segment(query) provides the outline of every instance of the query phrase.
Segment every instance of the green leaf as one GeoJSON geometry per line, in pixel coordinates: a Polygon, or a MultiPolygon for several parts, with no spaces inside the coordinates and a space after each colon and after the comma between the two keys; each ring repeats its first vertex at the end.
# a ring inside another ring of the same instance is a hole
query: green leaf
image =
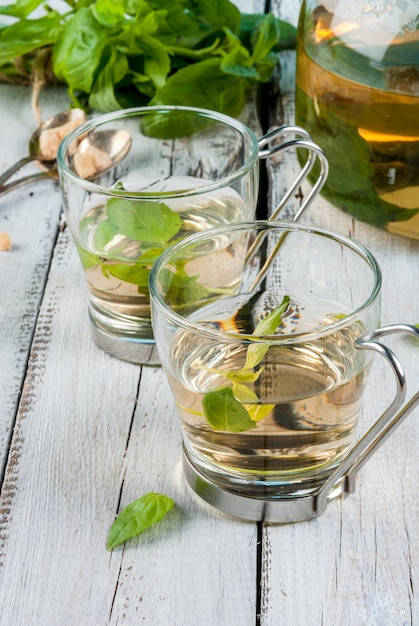
{"type": "Polygon", "coordinates": [[[112,550],[119,545],[134,537],[138,536],[151,526],[158,522],[173,508],[174,504],[173,499],[161,494],[150,492],[136,500],[123,509],[111,526],[108,535],[106,546],[107,550],[112,550]]]}
{"type": "Polygon", "coordinates": [[[93,239],[93,243],[94,247],[99,254],[103,254],[105,252],[106,248],[112,240],[118,233],[116,226],[108,219],[101,222],[97,227],[94,232],[93,239]]]}
{"type": "Polygon", "coordinates": [[[100,265],[100,260],[98,256],[86,250],[76,243],[76,247],[81,261],[82,266],[85,270],[89,270],[97,265],[100,265]]]}
{"type": "Polygon", "coordinates": [[[157,260],[164,250],[164,248],[160,247],[154,247],[144,251],[137,259],[137,263],[148,264],[153,264],[157,260]]]}
{"type": "Polygon", "coordinates": [[[105,112],[109,112],[120,109],[121,107],[116,97],[115,92],[114,85],[120,82],[129,72],[128,62],[125,56],[120,54],[113,48],[110,56],[104,67],[102,68],[94,82],[89,98],[89,106],[97,110],[105,112]]]}
{"type": "MultiPolygon", "coordinates": [[[[155,105],[168,104],[193,106],[220,111],[235,118],[240,113],[246,100],[246,80],[242,77],[233,76],[222,71],[221,66],[221,59],[215,58],[201,61],[178,70],[175,74],[169,77],[165,85],[157,90],[151,104],[155,105]]],[[[167,128],[168,138],[186,134],[182,128],[178,135],[177,129],[167,128]]]]}
{"type": "Polygon", "coordinates": [[[137,285],[141,293],[148,293],[148,281],[150,272],[150,268],[146,268],[138,265],[139,264],[131,265],[124,263],[115,265],[111,264],[104,264],[107,273],[128,283],[137,285]]]}
{"type": "Polygon", "coordinates": [[[262,420],[266,418],[275,408],[275,404],[244,404],[244,405],[250,416],[253,421],[257,422],[262,420]]]}
{"type": "MultiPolygon", "coordinates": [[[[263,30],[267,27],[264,24],[265,20],[275,20],[277,26],[273,26],[278,33],[278,37],[276,41],[272,37],[272,51],[277,52],[289,49],[295,49],[297,30],[293,25],[289,23],[274,17],[272,13],[268,14],[251,14],[243,13],[241,16],[239,36],[243,44],[251,51],[254,49],[258,40],[260,30],[263,30]]],[[[263,32],[262,39],[266,41],[266,33],[263,32]]],[[[272,29],[272,24],[268,26],[272,29]]],[[[260,46],[262,42],[257,45],[260,46]]]]}
{"type": "Polygon", "coordinates": [[[140,46],[144,53],[145,57],[144,66],[145,74],[149,76],[157,88],[164,85],[170,70],[170,58],[165,46],[157,39],[151,36],[143,35],[141,38],[140,46]]]}
{"type": "Polygon", "coordinates": [[[220,65],[220,68],[223,72],[238,76],[256,79],[260,78],[253,64],[253,60],[250,55],[249,51],[241,44],[238,37],[227,31],[227,37],[231,46],[231,50],[223,58],[220,65]]]}
{"type": "Polygon", "coordinates": [[[265,355],[269,349],[269,345],[260,343],[262,344],[252,344],[248,346],[246,357],[246,361],[243,369],[251,369],[257,366],[263,359],[265,355]]]}
{"type": "MultiPolygon", "coordinates": [[[[289,306],[290,300],[290,296],[284,296],[284,297],[281,303],[278,307],[259,322],[255,328],[252,334],[259,337],[264,336],[268,336],[274,334],[277,328],[280,324],[283,316],[289,306]]],[[[257,366],[263,359],[270,347],[265,343],[250,344],[247,351],[246,361],[243,369],[251,369],[257,366]]]]}
{"type": "Polygon", "coordinates": [[[260,376],[261,370],[255,372],[253,369],[248,369],[244,368],[240,370],[231,372],[221,370],[213,370],[215,371],[223,376],[228,379],[237,382],[256,382],[260,376]]]}
{"type": "MultiPolygon", "coordinates": [[[[259,402],[258,396],[254,391],[245,385],[234,381],[232,388],[233,394],[244,406],[247,403],[259,402]]],[[[246,411],[248,409],[246,405],[246,411]]]]}
{"type": "Polygon", "coordinates": [[[165,295],[166,301],[173,306],[177,306],[191,302],[194,303],[208,296],[210,292],[205,286],[201,285],[198,281],[199,276],[188,276],[180,271],[174,272],[165,268],[159,272],[159,279],[162,291],[165,295]]]}
{"type": "Polygon", "coordinates": [[[240,23],[240,11],[235,5],[227,0],[200,0],[196,3],[198,15],[215,29],[220,29],[227,27],[236,32],[238,31],[240,23]]]}
{"type": "Polygon", "coordinates": [[[11,63],[17,57],[19,57],[43,47],[53,44],[59,35],[60,23],[61,18],[56,12],[53,12],[41,18],[32,20],[23,20],[7,27],[0,31],[0,66],[6,63],[11,63]]]}
{"type": "Polygon", "coordinates": [[[133,201],[117,198],[113,198],[107,202],[106,212],[109,218],[115,225],[119,232],[127,237],[141,242],[155,244],[165,244],[180,230],[182,223],[180,216],[174,212],[165,204],[160,202],[144,201],[133,201]]]}
{"type": "Polygon", "coordinates": [[[92,86],[95,72],[99,65],[102,53],[106,43],[106,30],[94,17],[91,7],[83,7],[68,19],[56,43],[53,56],[54,62],[54,71],[58,79],[65,81],[74,90],[89,92],[92,86]]]}
{"type": "Polygon", "coordinates": [[[115,2],[115,0],[96,0],[92,5],[92,11],[94,16],[98,23],[105,27],[111,27],[121,25],[125,20],[125,14],[123,2],[115,2]]]}
{"type": "MultiPolygon", "coordinates": [[[[252,371],[263,359],[270,347],[266,344],[250,344],[247,350],[245,366],[237,371],[227,371],[216,369],[208,369],[232,382],[233,386],[206,393],[203,399],[203,408],[205,417],[212,427],[218,430],[230,430],[215,426],[221,424],[226,426],[228,417],[232,421],[231,432],[239,432],[239,430],[232,430],[234,428],[245,430],[249,429],[249,420],[255,422],[264,419],[273,409],[275,405],[260,405],[258,395],[243,382],[257,382],[263,368],[256,371],[252,371]],[[239,406],[246,411],[240,411],[239,406]]],[[[284,296],[280,305],[263,319],[255,328],[253,334],[260,336],[273,334],[277,328],[290,303],[290,296],[284,296]]]]}
{"type": "Polygon", "coordinates": [[[241,432],[256,428],[255,422],[250,417],[248,412],[238,400],[234,397],[232,389],[228,387],[225,387],[220,389],[208,392],[203,396],[202,405],[205,417],[210,426],[215,430],[230,432],[241,432]]]}
{"type": "Polygon", "coordinates": [[[19,18],[25,18],[44,2],[44,0],[18,0],[15,3],[7,5],[0,6],[0,14],[8,15],[13,16],[19,18]]]}
{"type": "Polygon", "coordinates": [[[272,13],[269,13],[260,23],[257,30],[257,36],[253,46],[252,59],[256,62],[262,60],[268,55],[278,42],[280,38],[280,25],[277,19],[272,13]]]}
{"type": "Polygon", "coordinates": [[[290,297],[286,295],[283,299],[281,303],[278,307],[259,322],[253,331],[253,335],[260,337],[265,336],[273,335],[281,322],[282,316],[286,311],[290,303],[290,297]]]}

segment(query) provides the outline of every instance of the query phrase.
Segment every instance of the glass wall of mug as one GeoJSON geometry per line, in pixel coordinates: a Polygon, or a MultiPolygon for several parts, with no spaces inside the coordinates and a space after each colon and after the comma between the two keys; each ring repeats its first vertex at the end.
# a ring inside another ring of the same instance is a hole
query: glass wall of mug
{"type": "Polygon", "coordinates": [[[323,192],[332,203],[361,220],[404,236],[419,239],[419,16],[417,4],[414,0],[396,0],[369,3],[364,0],[303,0],[298,29],[296,95],[296,123],[304,126],[324,150],[330,164],[330,173],[323,192]]]}
{"type": "MultiPolygon", "coordinates": [[[[372,358],[371,352],[359,351],[355,345],[356,341],[379,324],[381,273],[376,261],[366,249],[343,236],[307,226],[277,221],[240,224],[193,236],[171,248],[157,262],[152,271],[150,284],[154,332],[162,364],[170,384],[182,424],[185,456],[189,473],[207,483],[203,498],[212,499],[210,486],[245,498],[267,500],[303,498],[318,489],[340,462],[353,444],[372,358]]],[[[225,510],[235,514],[234,505],[229,509],[228,498],[225,510]]]]}

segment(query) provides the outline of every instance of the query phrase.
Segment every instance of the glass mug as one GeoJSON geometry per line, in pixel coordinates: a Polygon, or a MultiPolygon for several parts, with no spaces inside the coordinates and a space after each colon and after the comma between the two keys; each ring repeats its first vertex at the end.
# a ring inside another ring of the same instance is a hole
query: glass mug
{"type": "Polygon", "coordinates": [[[372,3],[365,0],[305,0],[302,5],[298,28],[296,94],[296,123],[302,125],[323,148],[330,164],[330,174],[322,193],[334,204],[362,221],[400,235],[419,239],[419,14],[417,0],[394,0],[372,3]]]}
{"type": "Polygon", "coordinates": [[[327,163],[322,152],[305,131],[295,127],[281,127],[258,140],[252,131],[239,121],[214,112],[186,107],[161,106],[127,109],[100,116],[88,121],[69,134],[60,145],[57,157],[65,217],[78,251],[85,273],[89,290],[89,314],[93,338],[98,346],[116,357],[137,363],[158,364],[151,323],[148,287],[148,277],[154,261],[168,246],[191,233],[254,218],[259,180],[259,160],[288,149],[303,148],[306,160],[301,172],[284,196],[273,217],[278,213],[301,182],[311,170],[316,160],[321,159],[321,174],[295,219],[301,214],[321,187],[327,175],[327,163]]]}
{"type": "Polygon", "coordinates": [[[256,221],[222,228],[188,237],[165,252],[153,267],[150,278],[153,327],[161,362],[172,390],[182,425],[185,475],[191,486],[203,499],[224,511],[248,519],[286,522],[307,519],[322,512],[330,498],[353,488],[355,472],[400,419],[416,406],[417,396],[404,413],[398,413],[405,397],[404,375],[395,356],[378,339],[391,332],[407,332],[419,337],[419,331],[413,326],[397,325],[379,329],[381,273],[375,258],[361,245],[341,235],[306,225],[287,222],[256,221]],[[390,408],[360,442],[354,447],[357,424],[374,351],[384,355],[392,366],[398,383],[398,392],[390,408]]]}

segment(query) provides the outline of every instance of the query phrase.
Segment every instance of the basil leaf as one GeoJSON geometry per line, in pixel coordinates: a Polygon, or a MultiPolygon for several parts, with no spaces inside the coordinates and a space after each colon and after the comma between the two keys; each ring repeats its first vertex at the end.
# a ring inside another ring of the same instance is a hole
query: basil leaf
{"type": "Polygon", "coordinates": [[[86,271],[100,264],[100,261],[98,256],[86,250],[76,243],[76,248],[80,258],[82,266],[86,271]]]}
{"type": "MultiPolygon", "coordinates": [[[[251,389],[245,385],[234,381],[232,388],[233,394],[244,406],[246,402],[247,403],[254,403],[259,401],[257,394],[251,389]]],[[[245,407],[247,411],[248,409],[247,404],[245,407]]]]}
{"type": "Polygon", "coordinates": [[[228,0],[201,0],[195,4],[197,4],[198,14],[209,24],[214,28],[218,30],[227,27],[234,31],[238,30],[240,23],[240,11],[235,5],[228,0]]]}
{"type": "Polygon", "coordinates": [[[243,369],[251,369],[257,366],[263,359],[265,355],[269,350],[269,346],[266,344],[252,344],[247,348],[246,361],[243,369]]]}
{"type": "MultiPolygon", "coordinates": [[[[0,13],[15,17],[19,22],[0,26],[0,78],[20,82],[28,79],[39,60],[36,53],[40,50],[45,61],[44,74],[49,83],[52,69],[55,78],[66,83],[73,103],[84,108],[89,107],[103,112],[131,106],[145,106],[151,104],[174,104],[195,106],[218,110],[236,117],[244,107],[246,89],[257,81],[268,81],[278,60],[274,52],[295,46],[295,28],[271,15],[242,15],[233,2],[226,0],[125,0],[118,2],[112,0],[68,0],[55,12],[45,0],[19,0],[0,8],[0,13]],[[47,15],[39,19],[30,14],[43,9],[47,15]],[[54,61],[49,62],[50,50],[54,61]]],[[[182,129],[167,125],[168,138],[181,135],[182,129]]]]}
{"type": "Polygon", "coordinates": [[[54,50],[54,72],[58,79],[67,82],[71,89],[89,92],[92,86],[95,72],[99,64],[106,41],[106,30],[94,17],[91,7],[83,7],[68,19],[56,43],[54,50]]]}
{"type": "MultiPolygon", "coordinates": [[[[155,105],[170,104],[179,105],[183,104],[196,107],[216,110],[235,117],[240,113],[246,100],[246,80],[242,77],[232,76],[222,71],[220,58],[213,58],[198,62],[178,70],[175,74],[169,77],[165,85],[157,90],[151,104],[155,105]]],[[[167,126],[168,138],[178,136],[184,133],[184,129],[175,129],[167,126]]]]}
{"type": "Polygon", "coordinates": [[[244,405],[250,416],[252,420],[256,422],[264,419],[275,409],[275,404],[244,404],[244,405]]]}
{"type": "Polygon", "coordinates": [[[164,292],[166,301],[172,305],[179,305],[196,302],[199,300],[208,296],[210,292],[206,287],[197,282],[199,275],[193,276],[188,276],[179,272],[173,272],[167,269],[162,269],[159,274],[159,278],[162,291],[164,292]]]}
{"type": "Polygon", "coordinates": [[[15,3],[7,5],[0,6],[0,14],[8,15],[19,18],[25,18],[33,11],[42,4],[44,0],[18,0],[15,3]]]}
{"type": "Polygon", "coordinates": [[[266,336],[273,335],[278,327],[281,321],[283,315],[286,311],[290,303],[290,296],[284,296],[281,304],[258,323],[253,331],[253,335],[258,336],[266,336]]]}
{"type": "MultiPolygon", "coordinates": [[[[411,210],[406,211],[381,199],[375,188],[373,179],[374,175],[370,160],[370,150],[367,142],[360,136],[356,125],[347,121],[345,113],[341,117],[330,110],[327,105],[317,101],[316,106],[301,89],[296,88],[296,110],[298,114],[297,122],[304,128],[308,128],[314,140],[323,148],[330,165],[328,177],[326,184],[321,193],[332,203],[357,218],[372,225],[382,228],[389,222],[408,219],[416,213],[411,210]],[[346,172],[344,177],[341,172],[346,172]],[[354,162],[358,165],[353,167],[354,162]]],[[[315,180],[319,172],[316,163],[309,178],[315,180]]]]}
{"type": "Polygon", "coordinates": [[[163,203],[146,201],[131,201],[117,198],[113,198],[107,202],[106,212],[109,218],[116,226],[119,232],[129,238],[146,243],[165,244],[179,231],[182,224],[180,216],[163,203]]]}
{"type": "Polygon", "coordinates": [[[114,265],[109,264],[104,264],[108,273],[113,276],[128,283],[133,284],[138,286],[139,290],[141,289],[141,293],[148,293],[148,281],[150,272],[150,268],[146,268],[136,265],[121,264],[114,265]]]}
{"type": "Polygon", "coordinates": [[[276,52],[289,49],[294,49],[296,45],[296,38],[297,30],[294,25],[274,17],[272,13],[266,14],[251,13],[253,14],[242,13],[241,16],[239,35],[240,39],[243,43],[250,51],[254,49],[257,40],[259,36],[259,32],[263,27],[264,20],[274,18],[277,23],[279,32],[279,38],[275,41],[272,49],[276,52]]]}
{"type": "Polygon", "coordinates": [[[278,21],[272,13],[269,13],[262,22],[261,20],[259,27],[256,32],[257,34],[253,48],[252,57],[255,62],[263,60],[270,52],[280,38],[280,25],[278,21]]]}
{"type": "Polygon", "coordinates": [[[137,259],[137,263],[148,264],[153,264],[163,252],[164,248],[160,248],[154,247],[156,248],[151,248],[143,252],[137,259]]]}
{"type": "Polygon", "coordinates": [[[227,37],[232,49],[222,60],[219,68],[224,72],[235,75],[257,79],[259,77],[258,73],[253,64],[253,60],[250,55],[249,51],[242,45],[238,37],[227,31],[227,37]]]}
{"type": "Polygon", "coordinates": [[[97,227],[94,232],[93,239],[93,243],[95,248],[100,255],[105,252],[106,247],[118,233],[116,226],[108,219],[101,222],[97,227]]]}
{"type": "Polygon", "coordinates": [[[4,64],[12,63],[15,58],[32,52],[37,49],[54,43],[59,34],[60,22],[60,17],[56,12],[53,12],[41,18],[33,20],[23,20],[7,27],[0,31],[0,66],[4,64]]]}
{"type": "Polygon", "coordinates": [[[208,392],[203,397],[202,404],[204,415],[207,421],[214,430],[230,432],[241,432],[256,428],[254,421],[250,417],[248,412],[238,400],[234,397],[232,389],[228,387],[208,392]]]}
{"type": "Polygon", "coordinates": [[[141,48],[145,54],[144,67],[145,72],[151,79],[157,88],[164,85],[168,74],[170,70],[170,58],[165,46],[160,41],[153,37],[143,35],[141,39],[141,48]]]}
{"type": "Polygon", "coordinates": [[[161,494],[151,492],[136,500],[123,509],[111,526],[108,535],[106,546],[107,550],[112,550],[119,545],[132,538],[137,536],[153,525],[158,522],[173,508],[174,504],[173,499],[161,494]]]}
{"type": "Polygon", "coordinates": [[[94,82],[89,98],[89,106],[94,109],[99,110],[116,110],[121,107],[116,97],[114,85],[122,80],[129,72],[128,62],[125,56],[112,49],[110,57],[104,67],[102,68],[94,82]]]}
{"type": "MultiPolygon", "coordinates": [[[[273,410],[274,404],[264,405],[258,404],[259,400],[257,394],[243,383],[257,381],[263,369],[262,367],[257,372],[252,371],[263,359],[270,346],[266,344],[250,344],[247,350],[245,366],[240,370],[231,372],[215,369],[208,369],[233,382],[233,388],[222,388],[205,394],[202,403],[205,418],[214,429],[238,432],[256,427],[249,424],[263,419],[273,410]]],[[[263,319],[255,328],[253,334],[262,335],[274,333],[290,303],[290,296],[284,296],[280,305],[263,319]]]]}
{"type": "Polygon", "coordinates": [[[98,23],[105,27],[109,27],[122,25],[125,19],[124,4],[113,0],[96,0],[92,6],[92,11],[94,16],[98,23]]]}

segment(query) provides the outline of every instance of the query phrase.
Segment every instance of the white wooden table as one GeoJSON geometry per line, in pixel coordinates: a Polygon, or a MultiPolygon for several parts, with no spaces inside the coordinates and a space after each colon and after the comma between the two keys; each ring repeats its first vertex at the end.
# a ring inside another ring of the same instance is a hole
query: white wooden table
{"type": "MultiPolygon", "coordinates": [[[[355,495],[332,502],[323,516],[309,522],[285,526],[244,522],[224,515],[197,500],[186,485],[181,472],[181,432],[174,404],[160,367],[140,367],[114,359],[96,348],[90,337],[86,310],[87,294],[81,269],[67,229],[60,228],[61,201],[57,182],[42,181],[0,198],[0,230],[10,233],[12,250],[0,253],[0,617],[0,626],[92,626],[108,624],[155,624],[159,626],[389,626],[419,625],[419,414],[412,414],[360,472],[355,495]],[[118,510],[147,491],[157,491],[173,497],[177,506],[164,520],[138,538],[109,553],[104,549],[108,530],[118,510]]],[[[318,198],[305,219],[337,230],[366,244],[379,261],[384,275],[382,322],[419,322],[419,244],[363,225],[318,198]]],[[[35,125],[27,89],[1,85],[0,171],[27,152],[27,141],[35,125]]],[[[376,357],[366,396],[362,429],[371,424],[393,395],[393,376],[376,357]]],[[[295,54],[283,54],[279,90],[271,107],[271,126],[293,122],[295,54]]],[[[268,201],[274,203],[297,169],[295,158],[289,155],[269,170],[268,201]]],[[[408,340],[399,340],[396,348],[408,374],[410,394],[417,385],[418,346],[408,340]]],[[[41,99],[43,118],[68,107],[65,89],[46,92],[41,99]]],[[[299,2],[279,0],[272,5],[277,15],[296,22],[299,2]]],[[[290,214],[301,203],[300,195],[291,201],[290,214]]],[[[253,124],[255,111],[246,111],[246,120],[253,124]]]]}

